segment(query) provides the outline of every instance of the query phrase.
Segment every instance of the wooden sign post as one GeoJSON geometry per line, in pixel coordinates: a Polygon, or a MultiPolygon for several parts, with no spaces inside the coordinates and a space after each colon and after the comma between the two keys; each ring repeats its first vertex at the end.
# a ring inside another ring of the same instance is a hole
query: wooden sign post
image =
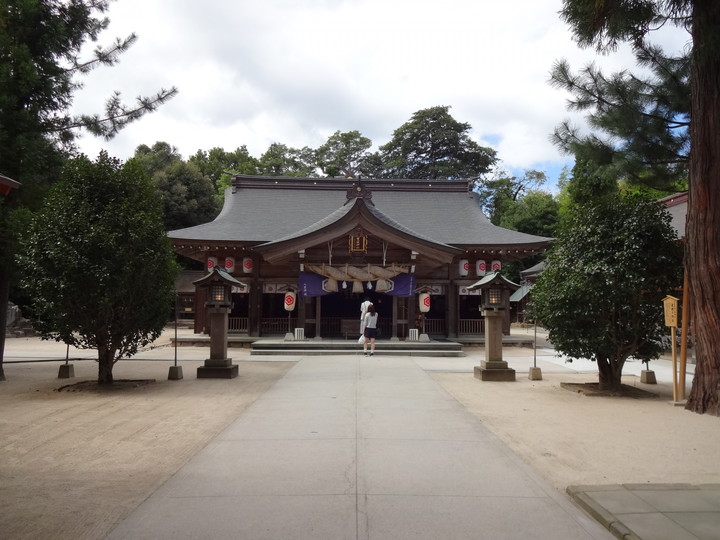
{"type": "Polygon", "coordinates": [[[678,403],[678,396],[677,363],[676,338],[676,328],[678,324],[678,298],[668,295],[663,300],[665,322],[665,326],[669,326],[671,329],[672,365],[673,369],[673,401],[678,403]]]}

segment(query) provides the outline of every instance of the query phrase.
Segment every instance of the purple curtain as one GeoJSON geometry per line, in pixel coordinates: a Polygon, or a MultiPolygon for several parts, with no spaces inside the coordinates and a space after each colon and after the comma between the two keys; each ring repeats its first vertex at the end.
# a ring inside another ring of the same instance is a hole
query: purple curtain
{"type": "Polygon", "coordinates": [[[305,272],[301,272],[298,279],[299,291],[300,296],[307,297],[312,297],[331,294],[325,287],[325,283],[328,279],[316,273],[305,272]]]}
{"type": "Polygon", "coordinates": [[[399,274],[390,280],[394,284],[391,290],[385,293],[392,296],[407,297],[411,297],[415,296],[416,282],[414,274],[399,274]]]}

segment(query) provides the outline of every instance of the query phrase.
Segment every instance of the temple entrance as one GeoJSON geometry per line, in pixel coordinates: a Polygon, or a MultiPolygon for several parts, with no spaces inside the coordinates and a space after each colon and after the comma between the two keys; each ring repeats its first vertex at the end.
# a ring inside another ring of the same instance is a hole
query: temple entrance
{"type": "Polygon", "coordinates": [[[393,297],[370,290],[363,293],[353,293],[348,290],[326,295],[321,297],[321,336],[329,338],[342,338],[347,339],[360,337],[360,306],[365,299],[370,300],[374,305],[379,317],[378,325],[381,330],[381,339],[390,337],[392,328],[393,306],[393,297]]]}

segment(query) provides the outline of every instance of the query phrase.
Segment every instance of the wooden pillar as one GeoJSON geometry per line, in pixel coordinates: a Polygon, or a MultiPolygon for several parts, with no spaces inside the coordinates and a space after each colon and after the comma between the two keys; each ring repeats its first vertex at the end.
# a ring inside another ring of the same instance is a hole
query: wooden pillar
{"type": "Polygon", "coordinates": [[[249,308],[248,335],[251,336],[256,337],[260,336],[260,331],[262,312],[261,308],[263,283],[258,280],[256,280],[249,284],[249,308]]]}
{"type": "Polygon", "coordinates": [[[316,338],[321,338],[322,336],[321,324],[322,320],[321,303],[321,296],[317,296],[315,299],[316,303],[315,317],[316,325],[316,338]]]}
{"type": "Polygon", "coordinates": [[[418,307],[418,299],[417,294],[407,298],[408,306],[408,330],[411,328],[417,328],[416,322],[416,318],[418,307]]]}
{"type": "Polygon", "coordinates": [[[446,315],[447,337],[452,338],[457,338],[458,318],[458,286],[454,283],[450,282],[448,286],[446,294],[446,315]]]}
{"type": "Polygon", "coordinates": [[[205,306],[207,299],[207,290],[203,287],[196,288],[195,297],[194,332],[197,334],[209,333],[209,328],[207,310],[205,306]]]}
{"type": "Polygon", "coordinates": [[[394,296],[392,298],[392,320],[391,335],[391,339],[397,341],[398,339],[397,324],[398,326],[398,297],[394,296]]]}
{"type": "Polygon", "coordinates": [[[510,302],[509,303],[510,291],[508,290],[503,290],[503,299],[504,315],[502,329],[502,333],[505,335],[510,335],[511,325],[510,302]]]}
{"type": "Polygon", "coordinates": [[[298,294],[297,299],[298,299],[297,304],[298,308],[297,317],[297,327],[305,329],[306,321],[306,304],[307,298],[303,297],[298,294]]]}

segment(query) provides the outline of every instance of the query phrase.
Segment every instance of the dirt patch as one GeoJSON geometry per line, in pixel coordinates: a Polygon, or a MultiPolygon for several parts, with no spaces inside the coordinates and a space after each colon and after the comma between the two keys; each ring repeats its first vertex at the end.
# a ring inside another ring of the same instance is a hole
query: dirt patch
{"type": "Polygon", "coordinates": [[[596,382],[579,383],[567,382],[561,382],[560,386],[565,389],[591,397],[627,397],[635,399],[650,399],[659,398],[658,394],[653,393],[633,386],[623,384],[619,391],[603,389],[600,388],[600,384],[596,382]]]}
{"type": "Polygon", "coordinates": [[[503,441],[560,491],[564,492],[568,485],[672,483],[704,484],[720,482],[720,471],[717,466],[717,455],[720,439],[717,417],[696,414],[672,405],[672,388],[670,384],[644,385],[634,376],[623,376],[623,384],[658,394],[658,399],[635,399],[619,398],[589,399],[584,395],[561,388],[560,383],[568,381],[583,384],[597,381],[597,374],[545,373],[542,380],[530,380],[520,374],[514,383],[483,382],[475,379],[472,374],[454,373],[433,373],[432,377],[503,441]]]}
{"type": "Polygon", "coordinates": [[[138,380],[128,379],[115,380],[112,384],[98,384],[96,380],[88,380],[62,386],[56,389],[57,392],[90,392],[101,393],[116,392],[134,389],[156,383],[156,379],[140,379],[138,380]]]}
{"type": "MultiPolygon", "coordinates": [[[[155,490],[287,372],[295,362],[240,362],[239,376],[234,379],[196,379],[195,372],[203,361],[182,361],[186,377],[181,380],[167,380],[169,362],[124,360],[115,366],[116,380],[114,385],[97,385],[97,364],[93,361],[74,361],[77,384],[57,380],[58,362],[4,364],[7,379],[0,388],[0,536],[10,539],[51,538],[61,540],[93,540],[104,538],[113,526],[155,490]]],[[[188,348],[182,356],[205,357],[208,350],[188,348]]],[[[235,356],[248,356],[238,352],[235,356]]]]}

